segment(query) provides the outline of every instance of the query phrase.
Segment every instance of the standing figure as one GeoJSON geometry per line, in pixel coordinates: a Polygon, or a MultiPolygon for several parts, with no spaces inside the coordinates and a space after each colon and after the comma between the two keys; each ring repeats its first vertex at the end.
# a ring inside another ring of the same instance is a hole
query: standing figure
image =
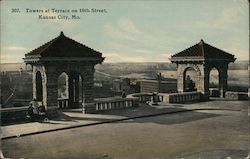
{"type": "Polygon", "coordinates": [[[122,94],[122,98],[126,98],[126,94],[124,89],[123,88],[122,94]]]}

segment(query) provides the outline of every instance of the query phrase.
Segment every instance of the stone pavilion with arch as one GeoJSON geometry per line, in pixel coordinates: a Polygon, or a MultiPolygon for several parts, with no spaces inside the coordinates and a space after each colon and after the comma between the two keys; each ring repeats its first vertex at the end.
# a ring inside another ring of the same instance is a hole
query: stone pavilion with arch
{"type": "Polygon", "coordinates": [[[179,93],[186,92],[189,88],[187,85],[187,78],[191,78],[187,74],[187,69],[193,69],[195,73],[196,82],[194,84],[194,90],[202,93],[204,99],[209,99],[209,80],[210,82],[209,76],[212,69],[217,69],[218,71],[219,86],[220,96],[225,98],[225,92],[227,91],[228,69],[228,64],[235,61],[236,59],[233,54],[228,53],[208,44],[201,40],[200,42],[176,54],[170,57],[170,61],[177,64],[177,89],[179,93]]]}
{"type": "Polygon", "coordinates": [[[97,64],[101,64],[104,60],[101,53],[65,36],[62,31],[59,36],[26,54],[25,55],[24,62],[31,65],[33,73],[33,97],[44,104],[48,112],[54,114],[60,107],[78,108],[83,106],[84,112],[88,113],[93,111],[95,108],[93,100],[94,73],[96,69],[93,67],[97,64]],[[65,74],[65,86],[66,98],[60,100],[58,93],[58,79],[61,74],[65,74]]]}

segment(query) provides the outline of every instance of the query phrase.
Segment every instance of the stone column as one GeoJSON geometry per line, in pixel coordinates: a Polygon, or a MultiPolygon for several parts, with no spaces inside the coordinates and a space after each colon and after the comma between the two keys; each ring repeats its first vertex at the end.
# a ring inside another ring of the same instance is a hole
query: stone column
{"type": "Polygon", "coordinates": [[[178,65],[177,74],[177,91],[180,93],[184,91],[184,70],[182,65],[180,65],[182,64],[178,65]]]}
{"type": "Polygon", "coordinates": [[[93,98],[94,81],[94,70],[93,66],[91,67],[86,69],[86,72],[82,73],[82,76],[83,80],[82,78],[83,84],[82,83],[83,99],[83,108],[84,106],[83,111],[86,113],[94,113],[95,111],[95,104],[93,98]]]}
{"type": "Polygon", "coordinates": [[[32,88],[33,92],[33,99],[36,99],[36,68],[34,65],[32,68],[32,84],[33,90],[32,88]]]}
{"type": "Polygon", "coordinates": [[[225,98],[225,94],[227,90],[227,79],[228,77],[227,68],[222,68],[219,75],[219,84],[220,88],[219,86],[220,90],[220,96],[221,98],[225,98]]]}
{"type": "Polygon", "coordinates": [[[50,116],[54,116],[57,115],[58,105],[58,96],[57,79],[58,78],[57,76],[53,70],[54,69],[48,69],[46,72],[46,78],[47,76],[46,85],[46,90],[43,90],[46,92],[42,95],[44,95],[44,100],[47,107],[47,111],[50,116]]]}
{"type": "Polygon", "coordinates": [[[204,93],[203,91],[204,100],[209,100],[210,93],[209,90],[209,72],[205,72],[204,79],[204,93]]]}
{"type": "Polygon", "coordinates": [[[74,92],[75,96],[75,107],[79,108],[79,75],[76,75],[75,80],[75,84],[74,82],[75,86],[75,94],[74,92]]]}
{"type": "Polygon", "coordinates": [[[69,99],[68,103],[70,108],[72,108],[74,104],[74,80],[72,74],[68,74],[68,95],[69,99]]]}
{"type": "Polygon", "coordinates": [[[203,98],[201,99],[204,100],[208,100],[209,98],[209,70],[208,66],[203,66],[205,65],[201,64],[199,65],[198,66],[200,71],[200,75],[198,77],[198,84],[199,82],[198,86],[197,91],[202,93],[203,98]]]}

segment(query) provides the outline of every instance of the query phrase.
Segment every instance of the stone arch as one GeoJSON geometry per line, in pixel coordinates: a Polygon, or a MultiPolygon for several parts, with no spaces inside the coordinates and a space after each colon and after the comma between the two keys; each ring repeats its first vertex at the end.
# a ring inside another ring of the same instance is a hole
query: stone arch
{"type": "Polygon", "coordinates": [[[216,66],[211,66],[208,70],[208,85],[207,85],[209,92],[209,96],[214,97],[219,97],[220,95],[220,82],[219,78],[221,73],[220,74],[220,69],[216,66]]]}
{"type": "Polygon", "coordinates": [[[33,78],[32,76],[33,82],[33,98],[38,100],[43,103],[43,104],[46,108],[47,110],[47,90],[46,92],[47,88],[47,79],[46,72],[44,68],[45,67],[39,66],[33,66],[33,72],[32,74],[33,78]]]}
{"type": "Polygon", "coordinates": [[[202,70],[201,72],[202,67],[201,65],[201,69],[199,65],[198,65],[187,63],[189,64],[179,64],[178,67],[178,75],[177,79],[178,77],[177,86],[178,92],[182,92],[185,91],[185,83],[186,73],[188,69],[193,69],[196,73],[195,80],[196,78],[195,82],[196,80],[195,90],[199,90],[201,89],[201,85],[200,80],[201,82],[201,77],[203,73],[202,70]]]}
{"type": "Polygon", "coordinates": [[[67,72],[63,71],[61,72],[57,71],[56,76],[57,74],[57,93],[58,107],[61,108],[68,108],[69,106],[69,101],[68,103],[69,99],[69,74],[68,76],[67,72]]]}
{"type": "Polygon", "coordinates": [[[220,69],[218,67],[214,66],[215,67],[211,67],[208,71],[209,79],[209,89],[211,86],[215,88],[218,87],[219,87],[219,83],[220,69]]]}
{"type": "MultiPolygon", "coordinates": [[[[57,80],[57,83],[60,77],[60,76],[64,74],[64,76],[66,75],[65,81],[64,81],[66,85],[63,87],[66,87],[66,89],[64,89],[65,93],[66,96],[63,97],[59,94],[58,95],[58,107],[60,108],[64,107],[75,108],[80,107],[83,101],[83,96],[84,94],[83,89],[83,85],[84,85],[82,76],[78,69],[77,69],[73,67],[70,67],[66,68],[56,69],[54,76],[57,80]],[[63,102],[65,103],[62,103],[63,102]]],[[[60,92],[59,84],[57,87],[58,93],[61,93],[60,92]]],[[[62,86],[62,83],[61,84],[62,86]]]]}
{"type": "Polygon", "coordinates": [[[182,68],[182,75],[184,75],[185,71],[190,68],[194,69],[197,74],[197,76],[201,76],[201,72],[200,68],[196,65],[192,64],[188,64],[182,68]]]}
{"type": "Polygon", "coordinates": [[[58,81],[57,79],[58,85],[58,98],[64,98],[68,99],[68,78],[69,78],[67,73],[66,72],[62,72],[58,77],[58,81]]]}
{"type": "Polygon", "coordinates": [[[196,71],[198,70],[194,68],[196,67],[186,67],[183,72],[183,90],[186,91],[195,91],[198,89],[196,88],[198,83],[199,71],[196,71]]]}
{"type": "Polygon", "coordinates": [[[35,80],[36,84],[35,89],[36,93],[36,97],[35,97],[38,101],[42,101],[43,99],[43,82],[42,73],[40,71],[36,71],[35,76],[35,80]]]}
{"type": "MultiPolygon", "coordinates": [[[[218,85],[217,87],[219,92],[217,96],[224,97],[225,97],[225,93],[227,89],[227,82],[228,76],[227,69],[228,71],[228,66],[222,63],[220,64],[209,64],[208,74],[210,75],[211,70],[215,68],[216,70],[217,68],[218,74],[218,85]]],[[[210,77],[209,75],[208,81],[210,82],[210,77]]],[[[207,87],[209,87],[208,85],[207,87]]]]}

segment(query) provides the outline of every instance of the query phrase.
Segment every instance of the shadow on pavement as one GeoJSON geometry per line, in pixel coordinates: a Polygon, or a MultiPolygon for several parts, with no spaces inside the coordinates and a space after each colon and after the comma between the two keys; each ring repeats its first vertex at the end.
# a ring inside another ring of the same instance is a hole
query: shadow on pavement
{"type": "Polygon", "coordinates": [[[27,119],[26,120],[12,121],[6,121],[1,123],[1,126],[5,126],[16,125],[20,124],[33,123],[38,121],[31,121],[27,119]]]}
{"type": "Polygon", "coordinates": [[[156,106],[153,107],[149,106],[143,106],[136,108],[126,109],[122,111],[116,110],[108,111],[100,113],[98,114],[112,115],[116,115],[123,116],[128,118],[132,118],[134,120],[127,120],[120,122],[115,122],[118,123],[154,123],[167,125],[174,124],[179,124],[210,118],[216,117],[221,115],[217,114],[200,112],[195,111],[182,108],[170,108],[172,107],[166,108],[159,108],[156,106]],[[154,118],[157,116],[161,116],[161,118],[154,118]]]}
{"type": "Polygon", "coordinates": [[[221,116],[221,115],[209,113],[198,112],[192,111],[188,111],[190,112],[185,112],[173,114],[167,114],[163,115],[159,118],[154,117],[154,116],[146,118],[142,118],[134,120],[130,120],[122,122],[123,123],[153,123],[166,125],[181,124],[196,121],[211,118],[219,116],[221,116]]]}
{"type": "MultiPolygon", "coordinates": [[[[226,107],[219,108],[218,106],[210,107],[200,107],[194,110],[186,109],[187,105],[179,104],[160,105],[156,106],[150,106],[145,104],[138,107],[129,108],[125,109],[109,110],[103,111],[92,115],[90,114],[86,115],[82,113],[81,109],[68,109],[60,111],[58,116],[53,118],[49,118],[49,122],[43,122],[42,120],[33,122],[37,122],[51,124],[56,124],[52,121],[59,122],[61,121],[66,122],[72,122],[85,121],[89,121],[106,122],[114,120],[115,117],[107,116],[109,115],[116,116],[120,119],[121,118],[141,118],[157,116],[161,115],[165,115],[159,120],[155,120],[154,118],[150,118],[142,120],[134,120],[128,122],[154,122],[160,124],[177,124],[210,118],[218,116],[218,114],[207,113],[201,112],[197,112],[196,110],[235,110],[230,107],[225,109],[222,109],[226,107]],[[101,116],[105,114],[105,118],[101,116]],[[185,116],[182,114],[185,113],[185,116]]],[[[31,123],[33,121],[27,120],[21,121],[6,123],[2,123],[2,126],[17,124],[31,123]]],[[[239,111],[238,109],[234,111],[239,111]]]]}
{"type": "Polygon", "coordinates": [[[126,117],[132,117],[148,115],[159,114],[163,113],[167,113],[180,111],[187,110],[182,108],[164,107],[165,108],[154,106],[145,105],[138,107],[130,108],[119,110],[120,109],[114,110],[110,110],[96,113],[99,114],[110,115],[114,115],[126,117]]]}
{"type": "Polygon", "coordinates": [[[214,158],[223,159],[243,159],[247,157],[248,155],[248,151],[246,150],[227,149],[217,149],[215,150],[203,151],[190,154],[184,155],[186,156],[177,157],[174,159],[197,159],[195,158],[200,159],[198,158],[207,159],[216,159],[214,158]]]}

